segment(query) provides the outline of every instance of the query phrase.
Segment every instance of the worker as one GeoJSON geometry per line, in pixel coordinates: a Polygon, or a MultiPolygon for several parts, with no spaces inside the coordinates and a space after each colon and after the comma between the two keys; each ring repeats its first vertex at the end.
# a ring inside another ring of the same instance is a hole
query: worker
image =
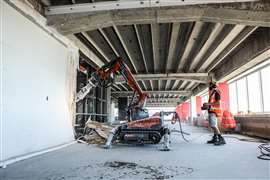
{"type": "Polygon", "coordinates": [[[207,141],[208,144],[221,145],[222,145],[226,144],[225,140],[221,135],[221,133],[218,127],[218,119],[221,115],[221,104],[220,100],[221,98],[220,91],[216,85],[215,83],[210,83],[209,86],[209,101],[204,105],[208,105],[209,108],[208,109],[209,124],[212,129],[213,129],[214,133],[213,137],[211,140],[207,141]]]}

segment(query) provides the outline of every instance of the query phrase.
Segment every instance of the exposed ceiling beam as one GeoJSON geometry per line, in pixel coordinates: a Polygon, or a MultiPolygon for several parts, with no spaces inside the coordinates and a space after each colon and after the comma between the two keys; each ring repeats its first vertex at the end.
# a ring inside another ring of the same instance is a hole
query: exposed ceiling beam
{"type": "Polygon", "coordinates": [[[141,89],[144,89],[147,90],[147,88],[145,83],[142,79],[141,82],[143,86],[143,88],[141,86],[141,89]]]}
{"type": "Polygon", "coordinates": [[[180,82],[181,81],[177,79],[177,80],[174,81],[172,88],[172,90],[175,90],[177,86],[180,82]]]}
{"type": "Polygon", "coordinates": [[[190,82],[186,87],[187,90],[191,90],[195,83],[196,84],[195,82],[190,82]]]}
{"type": "Polygon", "coordinates": [[[224,24],[218,23],[216,23],[213,29],[206,42],[205,42],[203,46],[200,50],[196,55],[194,59],[193,59],[189,68],[190,71],[194,71],[197,66],[197,65],[201,60],[204,56],[207,51],[211,45],[220,33],[224,26],[224,24]]]}
{"type": "Polygon", "coordinates": [[[190,34],[189,39],[186,46],[183,54],[180,61],[178,62],[180,62],[177,69],[180,71],[183,71],[184,67],[189,59],[188,59],[190,56],[190,54],[193,48],[197,38],[198,37],[201,30],[203,26],[203,22],[195,22],[194,26],[193,27],[192,33],[190,34]]]}
{"type": "Polygon", "coordinates": [[[166,70],[168,70],[172,68],[171,65],[172,67],[172,62],[174,57],[174,53],[177,45],[178,34],[180,30],[180,23],[172,23],[172,28],[170,38],[170,42],[169,46],[167,59],[166,64],[166,70]]]}
{"type": "Polygon", "coordinates": [[[124,90],[129,91],[129,90],[125,85],[121,84],[118,85],[121,86],[124,90]]]}
{"type": "Polygon", "coordinates": [[[228,34],[218,45],[210,55],[207,59],[205,59],[198,69],[197,71],[200,72],[204,72],[207,68],[215,59],[234,39],[238,36],[245,27],[244,25],[235,25],[231,31],[228,34]]]}
{"type": "Polygon", "coordinates": [[[125,51],[129,59],[133,69],[134,69],[135,73],[136,73],[138,72],[136,67],[134,63],[134,61],[130,53],[128,48],[127,47],[125,42],[122,36],[117,27],[117,26],[114,25],[113,28],[116,34],[119,39],[121,44],[125,51]]]}
{"type": "Polygon", "coordinates": [[[178,101],[181,99],[179,98],[170,98],[162,97],[160,98],[147,98],[147,101],[153,101],[151,102],[158,101],[167,101],[165,100],[172,101],[178,101]]]}
{"type": "MultiPolygon", "coordinates": [[[[137,25],[133,25],[136,35],[140,49],[140,51],[142,56],[145,69],[146,73],[148,73],[148,68],[147,67],[146,60],[143,49],[141,40],[138,30],[137,25]]],[[[147,89],[144,81],[141,81],[145,89],[147,89]]]]}
{"type": "Polygon", "coordinates": [[[105,53],[96,43],[86,32],[82,32],[82,34],[89,42],[90,43],[94,46],[94,47],[104,58],[108,63],[110,60],[109,58],[105,53]]]}
{"type": "MultiPolygon", "coordinates": [[[[227,81],[246,71],[255,66],[269,59],[270,55],[270,44],[268,48],[269,49],[267,49],[261,53],[257,56],[250,59],[242,66],[237,68],[236,67],[238,63],[237,62],[231,70],[231,68],[230,66],[226,66],[221,70],[228,69],[229,74],[227,74],[218,80],[223,81],[227,81]]],[[[221,77],[220,75],[217,77],[221,77]]],[[[221,72],[216,72],[219,73],[221,72]]]]}
{"type": "Polygon", "coordinates": [[[138,30],[137,25],[133,25],[136,35],[140,49],[141,54],[142,56],[145,69],[146,73],[148,73],[148,68],[147,67],[145,55],[143,49],[141,40],[138,30]]]}
{"type": "Polygon", "coordinates": [[[159,52],[159,25],[156,23],[152,24],[151,25],[151,30],[152,46],[153,61],[154,67],[154,72],[157,72],[160,58],[159,55],[160,55],[159,52]]]}
{"type": "MultiPolygon", "coordinates": [[[[137,80],[159,80],[157,81],[164,80],[183,80],[188,81],[201,83],[205,83],[205,84],[210,82],[211,78],[207,73],[168,73],[166,74],[135,74],[134,77],[137,80]]],[[[119,76],[115,78],[115,82],[122,82],[124,81],[123,77],[119,76]]]]}
{"type": "Polygon", "coordinates": [[[119,57],[119,54],[113,45],[110,41],[106,34],[104,32],[100,27],[98,30],[107,43],[113,51],[116,56],[119,57]]]}
{"type": "MultiPolygon", "coordinates": [[[[191,94],[191,91],[185,91],[177,90],[175,91],[143,91],[145,92],[152,95],[161,94],[174,94],[183,96],[187,96],[191,94]]],[[[118,91],[116,92],[112,92],[112,94],[122,96],[131,96],[133,93],[133,91],[118,91]]]]}
{"type": "Polygon", "coordinates": [[[175,107],[179,104],[177,103],[171,103],[173,104],[165,103],[146,103],[146,107],[175,107]]]}
{"type": "Polygon", "coordinates": [[[92,51],[80,41],[77,37],[73,35],[70,35],[66,37],[68,38],[79,48],[81,52],[85,55],[95,64],[99,67],[100,67],[104,64],[100,58],[92,51]]]}
{"type": "MultiPolygon", "coordinates": [[[[157,72],[160,58],[159,55],[160,55],[159,52],[159,25],[156,23],[154,23],[150,25],[151,33],[152,50],[153,64],[154,73],[157,72]]],[[[154,88],[152,79],[149,79],[151,87],[152,91],[153,89],[154,88]]],[[[159,87],[158,88],[159,90],[159,87]]]]}
{"type": "MultiPolygon", "coordinates": [[[[195,22],[194,26],[193,27],[192,31],[190,35],[187,43],[182,56],[181,55],[181,59],[178,61],[179,63],[177,67],[177,71],[181,71],[182,72],[187,61],[187,59],[189,56],[192,49],[192,47],[193,47],[197,37],[199,35],[199,31],[200,32],[203,25],[203,23],[201,22],[195,22]]],[[[176,80],[173,85],[173,87],[177,88],[176,87],[178,82],[176,80]]]]}
{"type": "MultiPolygon", "coordinates": [[[[268,28],[258,28],[255,33],[248,37],[244,43],[233,55],[228,56],[215,68],[213,72],[217,81],[221,81],[222,82],[227,81],[237,76],[255,66],[269,59],[270,55],[270,44],[269,37],[270,29],[268,28]]],[[[196,86],[196,88],[192,90],[194,95],[195,95],[202,91],[207,87],[201,83],[200,85],[196,86]]]]}
{"type": "MultiPolygon", "coordinates": [[[[73,13],[94,12],[102,11],[115,10],[131,9],[144,8],[162,7],[171,6],[184,6],[190,5],[211,4],[233,3],[238,2],[254,2],[259,0],[187,0],[183,1],[167,0],[160,0],[158,1],[154,0],[150,0],[145,3],[141,0],[135,0],[131,1],[127,0],[123,0],[121,1],[113,1],[105,2],[89,3],[72,5],[56,6],[52,6],[46,9],[46,14],[48,15],[63,14],[73,13]]],[[[72,0],[73,3],[75,3],[75,0],[72,0]]]]}
{"type": "Polygon", "coordinates": [[[213,72],[215,74],[215,78],[218,80],[223,81],[228,80],[244,72],[260,63],[264,62],[265,60],[269,59],[270,55],[270,44],[269,37],[270,29],[268,28],[258,28],[256,32],[252,36],[248,37],[241,47],[234,54],[227,57],[223,60],[213,72]]]}
{"type": "Polygon", "coordinates": [[[49,0],[41,0],[41,4],[42,3],[46,6],[51,6],[51,1],[49,0]]]}
{"type": "Polygon", "coordinates": [[[165,85],[165,90],[168,90],[168,84],[169,86],[171,82],[170,78],[169,80],[166,80],[165,85]]]}
{"type": "Polygon", "coordinates": [[[121,87],[120,89],[117,85],[114,84],[113,86],[116,90],[121,91],[121,87]]]}
{"type": "Polygon", "coordinates": [[[184,81],[180,86],[179,89],[185,89],[185,88],[188,83],[188,81],[184,81]]]}
{"type": "MultiPolygon", "coordinates": [[[[56,28],[61,33],[66,35],[69,34],[94,30],[101,27],[108,27],[114,25],[122,25],[145,24],[157,23],[180,22],[188,22],[197,21],[230,24],[242,24],[252,26],[259,26],[270,27],[269,11],[270,7],[269,3],[262,1],[254,3],[246,3],[242,5],[226,4],[221,4],[213,6],[208,5],[200,6],[195,6],[167,8],[145,8],[137,9],[134,11],[127,10],[115,11],[105,11],[98,13],[89,14],[89,12],[81,13],[74,13],[58,15],[47,15],[47,24],[56,28]]],[[[90,3],[92,7],[94,3],[90,3]]]]}
{"type": "MultiPolygon", "coordinates": [[[[166,64],[166,73],[168,73],[168,70],[173,69],[172,64],[173,58],[175,57],[174,54],[177,44],[176,45],[178,37],[178,36],[180,29],[180,23],[172,23],[172,28],[171,32],[169,48],[168,53],[166,64]]],[[[167,86],[170,82],[170,80],[165,82],[165,91],[167,88],[167,86]]]]}
{"type": "Polygon", "coordinates": [[[217,57],[210,65],[207,69],[207,72],[209,72],[213,69],[225,58],[239,45],[253,32],[259,27],[254,27],[250,26],[248,27],[247,27],[240,33],[238,35],[226,49],[218,56],[217,57]]]}
{"type": "Polygon", "coordinates": [[[154,88],[153,83],[150,79],[149,81],[151,90],[154,90],[153,86],[154,88]]]}

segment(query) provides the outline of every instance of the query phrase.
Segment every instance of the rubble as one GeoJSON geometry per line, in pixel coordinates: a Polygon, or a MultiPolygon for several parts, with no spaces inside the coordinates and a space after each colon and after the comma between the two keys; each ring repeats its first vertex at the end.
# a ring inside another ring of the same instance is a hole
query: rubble
{"type": "Polygon", "coordinates": [[[84,134],[78,138],[77,137],[77,142],[81,143],[90,144],[96,144],[100,145],[105,144],[110,132],[113,128],[114,127],[107,124],[106,124],[94,121],[93,121],[89,119],[86,123],[85,126],[84,134]]]}

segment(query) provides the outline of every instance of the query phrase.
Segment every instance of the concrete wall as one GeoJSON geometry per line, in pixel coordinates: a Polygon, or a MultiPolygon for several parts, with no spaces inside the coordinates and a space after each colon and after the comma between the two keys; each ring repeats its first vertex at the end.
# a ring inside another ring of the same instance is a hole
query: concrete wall
{"type": "Polygon", "coordinates": [[[70,90],[67,85],[68,77],[68,60],[69,52],[66,47],[35,24],[23,16],[17,11],[1,0],[2,26],[1,30],[2,36],[1,40],[2,54],[2,60],[1,87],[2,91],[1,102],[1,107],[2,111],[1,116],[1,157],[0,162],[14,157],[31,153],[69,142],[73,140],[72,119],[69,106],[68,94],[70,90]]]}

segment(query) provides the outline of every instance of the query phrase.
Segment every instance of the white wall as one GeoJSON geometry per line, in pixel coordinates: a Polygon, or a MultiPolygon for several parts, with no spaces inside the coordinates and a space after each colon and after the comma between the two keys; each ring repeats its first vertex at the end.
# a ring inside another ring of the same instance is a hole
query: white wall
{"type": "Polygon", "coordinates": [[[1,1],[3,19],[1,31],[3,35],[1,40],[3,69],[2,76],[2,109],[3,107],[2,118],[1,136],[2,142],[2,161],[11,158],[27,154],[69,142],[73,140],[72,120],[70,116],[67,94],[69,90],[67,84],[68,78],[67,71],[68,57],[69,53],[67,48],[43,30],[23,16],[3,1],[1,1]]]}

